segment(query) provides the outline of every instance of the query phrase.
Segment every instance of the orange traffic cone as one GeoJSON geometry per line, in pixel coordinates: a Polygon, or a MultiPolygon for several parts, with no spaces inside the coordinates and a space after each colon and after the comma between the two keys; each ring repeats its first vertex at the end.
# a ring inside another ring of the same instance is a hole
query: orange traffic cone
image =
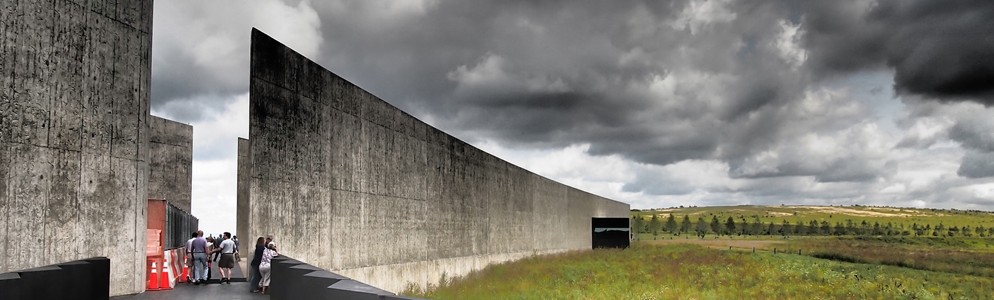
{"type": "Polygon", "coordinates": [[[158,273],[150,273],[148,279],[147,290],[159,290],[160,288],[160,283],[158,273]]]}
{"type": "Polygon", "coordinates": [[[179,282],[187,282],[189,278],[189,271],[187,266],[183,266],[182,269],[182,274],[179,279],[179,282]]]}
{"type": "Polygon", "coordinates": [[[163,272],[163,276],[159,276],[160,281],[159,284],[159,290],[163,290],[172,289],[172,287],[170,283],[170,277],[167,272],[163,272]]]}

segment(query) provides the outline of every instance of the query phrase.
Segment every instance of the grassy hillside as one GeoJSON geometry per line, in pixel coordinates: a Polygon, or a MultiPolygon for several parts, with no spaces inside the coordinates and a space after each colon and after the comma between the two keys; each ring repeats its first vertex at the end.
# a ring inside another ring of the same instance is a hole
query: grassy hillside
{"type": "MultiPolygon", "coordinates": [[[[786,222],[792,225],[802,224],[809,225],[813,220],[819,224],[827,223],[834,229],[838,224],[863,229],[872,229],[875,224],[885,228],[889,225],[893,235],[898,235],[906,230],[908,235],[915,235],[914,225],[929,226],[929,232],[919,231],[923,235],[932,235],[936,228],[941,228],[943,234],[947,234],[949,229],[955,227],[959,230],[956,234],[962,235],[964,226],[970,229],[968,236],[980,236],[977,227],[983,228],[983,236],[992,235],[991,228],[994,228],[994,213],[979,211],[964,211],[960,210],[849,206],[788,206],[742,206],[673,208],[632,212],[633,217],[641,217],[644,221],[643,226],[648,227],[652,217],[656,215],[660,224],[661,232],[666,230],[665,222],[671,213],[678,223],[686,216],[696,225],[699,217],[710,223],[715,216],[723,225],[730,216],[737,225],[759,223],[767,227],[772,223],[778,227],[786,222]]],[[[652,232],[651,227],[648,231],[644,227],[642,232],[652,232]]]]}
{"type": "Polygon", "coordinates": [[[912,269],[894,266],[841,262],[800,255],[720,250],[694,245],[675,245],[659,246],[637,243],[633,248],[622,250],[597,250],[536,257],[490,267],[424,292],[413,288],[406,294],[438,299],[816,299],[987,299],[994,288],[994,279],[987,277],[912,269]]]}

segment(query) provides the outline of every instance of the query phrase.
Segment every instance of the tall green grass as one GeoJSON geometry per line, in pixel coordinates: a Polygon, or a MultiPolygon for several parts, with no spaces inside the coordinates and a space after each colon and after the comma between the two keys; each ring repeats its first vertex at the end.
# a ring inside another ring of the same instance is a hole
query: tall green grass
{"type": "Polygon", "coordinates": [[[789,245],[794,248],[801,249],[802,253],[821,258],[843,261],[890,265],[918,269],[990,277],[994,277],[994,248],[990,248],[993,243],[988,239],[948,238],[904,238],[882,237],[856,237],[854,238],[824,239],[805,239],[793,240],[789,245]]]}
{"type": "Polygon", "coordinates": [[[426,291],[409,290],[406,294],[436,299],[920,299],[988,299],[994,289],[994,279],[976,276],[919,270],[891,266],[849,263],[827,260],[806,256],[717,250],[691,245],[653,246],[636,244],[633,248],[622,250],[594,250],[528,258],[514,262],[492,266],[426,291]]]}

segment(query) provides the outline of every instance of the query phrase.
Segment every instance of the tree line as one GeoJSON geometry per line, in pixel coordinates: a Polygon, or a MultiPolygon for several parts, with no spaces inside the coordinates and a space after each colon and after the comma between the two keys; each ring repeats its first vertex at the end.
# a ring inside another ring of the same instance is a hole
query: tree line
{"type": "Polygon", "coordinates": [[[814,220],[793,224],[785,219],[778,223],[770,222],[765,224],[757,217],[753,217],[752,222],[748,222],[743,218],[738,222],[731,216],[723,221],[719,220],[718,215],[712,215],[709,221],[702,216],[693,221],[689,215],[684,215],[680,221],[671,213],[663,220],[656,213],[648,221],[638,216],[632,216],[631,222],[633,230],[638,233],[650,233],[657,236],[661,233],[668,233],[673,235],[694,234],[702,239],[708,235],[774,235],[789,236],[793,235],[816,236],[845,235],[866,236],[917,236],[952,237],[962,236],[967,237],[994,237],[994,227],[986,228],[982,225],[974,226],[946,226],[940,222],[938,225],[913,223],[910,227],[902,223],[895,225],[891,222],[882,224],[876,221],[871,224],[865,220],[858,222],[848,219],[843,222],[837,222],[833,224],[825,220],[820,221],[814,220]]]}

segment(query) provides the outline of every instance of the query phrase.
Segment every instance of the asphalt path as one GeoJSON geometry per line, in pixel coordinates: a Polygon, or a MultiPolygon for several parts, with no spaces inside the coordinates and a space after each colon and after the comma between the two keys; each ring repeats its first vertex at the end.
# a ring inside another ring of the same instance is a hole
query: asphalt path
{"type": "Polygon", "coordinates": [[[242,269],[245,264],[243,259],[240,263],[236,263],[232,273],[232,284],[220,283],[220,274],[216,267],[216,262],[212,267],[212,278],[208,284],[195,285],[191,283],[177,283],[177,286],[170,290],[154,291],[148,291],[138,294],[113,297],[110,299],[121,300],[145,300],[202,299],[220,300],[227,299],[237,300],[246,299],[269,299],[269,295],[263,295],[249,292],[249,284],[242,269]]]}

